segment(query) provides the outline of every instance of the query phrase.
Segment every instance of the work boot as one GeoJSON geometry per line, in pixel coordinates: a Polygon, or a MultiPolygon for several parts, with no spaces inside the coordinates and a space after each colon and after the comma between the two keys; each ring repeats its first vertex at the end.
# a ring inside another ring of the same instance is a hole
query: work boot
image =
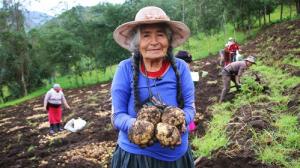
{"type": "Polygon", "coordinates": [[[50,124],[50,129],[49,134],[53,135],[55,133],[54,129],[54,127],[55,129],[54,124],[50,124]]]}
{"type": "Polygon", "coordinates": [[[57,129],[59,132],[64,130],[61,126],[61,124],[59,122],[57,125],[56,123],[57,129]]]}

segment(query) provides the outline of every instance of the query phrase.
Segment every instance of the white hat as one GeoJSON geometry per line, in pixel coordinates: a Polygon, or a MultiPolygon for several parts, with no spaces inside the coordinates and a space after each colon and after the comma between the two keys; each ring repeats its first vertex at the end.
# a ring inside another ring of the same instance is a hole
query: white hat
{"type": "Polygon", "coordinates": [[[165,23],[169,26],[172,31],[172,41],[171,46],[175,48],[176,47],[184,43],[188,38],[190,34],[190,30],[189,29],[184,23],[177,21],[171,21],[170,19],[162,9],[154,6],[148,6],[139,10],[135,17],[134,21],[127,22],[121,25],[116,28],[113,34],[113,36],[116,42],[122,47],[128,50],[130,50],[130,42],[131,36],[132,31],[136,26],[146,24],[165,23]]]}
{"type": "Polygon", "coordinates": [[[53,88],[56,89],[60,89],[62,87],[60,85],[56,83],[56,84],[53,85],[53,88]]]}
{"type": "Polygon", "coordinates": [[[257,64],[255,63],[256,59],[254,56],[249,56],[244,60],[247,61],[248,61],[254,64],[257,64]]]}

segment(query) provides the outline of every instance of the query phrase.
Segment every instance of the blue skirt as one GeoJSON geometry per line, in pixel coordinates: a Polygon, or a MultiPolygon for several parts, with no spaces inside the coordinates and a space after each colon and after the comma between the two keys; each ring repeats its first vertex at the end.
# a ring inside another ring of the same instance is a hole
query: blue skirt
{"type": "Polygon", "coordinates": [[[185,155],[184,155],[179,159],[175,161],[164,161],[160,160],[150,157],[142,155],[134,154],[125,151],[118,146],[117,146],[112,158],[111,163],[111,168],[195,168],[194,162],[192,154],[190,147],[188,149],[185,155]]]}

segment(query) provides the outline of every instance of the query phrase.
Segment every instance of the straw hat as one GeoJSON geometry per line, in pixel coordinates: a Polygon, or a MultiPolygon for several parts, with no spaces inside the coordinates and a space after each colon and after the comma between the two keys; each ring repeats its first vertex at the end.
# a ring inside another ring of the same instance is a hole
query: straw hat
{"type": "Polygon", "coordinates": [[[116,28],[113,34],[113,36],[116,42],[122,47],[128,50],[130,50],[130,43],[132,32],[132,31],[136,26],[144,24],[166,23],[170,28],[172,31],[172,41],[171,46],[175,48],[176,47],[184,43],[188,38],[190,34],[190,30],[189,29],[184,23],[177,21],[171,21],[170,19],[162,9],[154,6],[149,6],[143,8],[139,10],[135,17],[134,21],[127,22],[121,25],[116,28]]]}

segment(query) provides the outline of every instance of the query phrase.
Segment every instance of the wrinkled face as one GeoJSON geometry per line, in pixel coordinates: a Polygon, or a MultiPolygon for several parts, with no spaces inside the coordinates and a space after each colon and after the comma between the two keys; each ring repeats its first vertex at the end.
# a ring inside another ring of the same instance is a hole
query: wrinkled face
{"type": "Polygon", "coordinates": [[[140,36],[140,41],[139,50],[143,57],[143,59],[148,59],[153,60],[165,57],[167,53],[167,50],[169,46],[169,42],[165,30],[160,25],[156,24],[151,24],[153,25],[145,25],[141,27],[140,36]]]}

